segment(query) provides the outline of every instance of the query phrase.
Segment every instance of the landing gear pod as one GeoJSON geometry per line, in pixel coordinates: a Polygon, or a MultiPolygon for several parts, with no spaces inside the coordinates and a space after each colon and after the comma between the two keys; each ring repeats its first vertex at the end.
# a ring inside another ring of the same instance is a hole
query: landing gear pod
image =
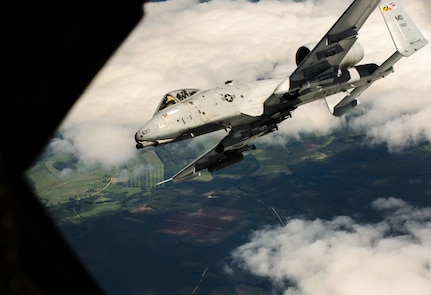
{"type": "Polygon", "coordinates": [[[225,155],[229,155],[228,158],[220,161],[211,165],[207,168],[209,172],[213,172],[224,168],[237,163],[243,160],[244,159],[244,155],[243,154],[239,152],[236,152],[231,154],[225,153],[225,155]]]}

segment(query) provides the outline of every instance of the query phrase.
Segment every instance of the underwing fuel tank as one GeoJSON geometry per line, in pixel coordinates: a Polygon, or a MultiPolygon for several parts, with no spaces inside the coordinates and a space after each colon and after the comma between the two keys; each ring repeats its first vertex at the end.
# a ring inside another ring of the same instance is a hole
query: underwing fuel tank
{"type": "Polygon", "coordinates": [[[224,168],[237,163],[243,160],[244,159],[244,155],[243,154],[239,152],[234,152],[236,153],[228,154],[230,153],[225,153],[225,155],[228,155],[228,158],[215,163],[211,165],[207,168],[209,172],[213,172],[224,168]]]}

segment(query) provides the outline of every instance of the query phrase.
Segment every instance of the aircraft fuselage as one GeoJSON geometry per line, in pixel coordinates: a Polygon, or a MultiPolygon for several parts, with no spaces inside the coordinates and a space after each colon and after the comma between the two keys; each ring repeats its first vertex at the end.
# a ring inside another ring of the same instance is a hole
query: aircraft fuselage
{"type": "Polygon", "coordinates": [[[171,106],[158,110],[148,122],[137,131],[135,138],[138,148],[149,146],[154,146],[185,139],[220,130],[244,125],[245,126],[263,121],[261,117],[251,116],[246,113],[252,111],[254,103],[256,108],[263,108],[262,102],[271,95],[275,87],[279,84],[282,79],[268,79],[249,83],[242,83],[237,85],[231,82],[219,87],[211,89],[198,91],[191,96],[171,106]]]}
{"type": "MultiPolygon", "coordinates": [[[[276,129],[278,124],[290,116],[290,112],[299,106],[334,94],[346,92],[352,88],[366,85],[392,72],[392,68],[377,75],[372,75],[378,66],[374,64],[367,64],[340,71],[336,76],[330,77],[324,86],[318,85],[319,89],[315,88],[311,82],[305,84],[300,93],[293,96],[277,96],[274,90],[283,82],[284,78],[275,78],[246,83],[236,83],[229,81],[222,86],[206,90],[195,90],[196,92],[182,100],[178,99],[172,104],[162,102],[168,97],[173,97],[168,94],[164,96],[160,105],[150,121],[149,121],[136,132],[135,139],[137,143],[136,147],[141,148],[149,146],[155,146],[190,138],[222,129],[229,129],[244,130],[251,129],[256,130],[260,125],[268,128],[255,131],[253,135],[262,132],[266,134],[276,129]]],[[[176,90],[175,93],[184,90],[176,90]]]]}

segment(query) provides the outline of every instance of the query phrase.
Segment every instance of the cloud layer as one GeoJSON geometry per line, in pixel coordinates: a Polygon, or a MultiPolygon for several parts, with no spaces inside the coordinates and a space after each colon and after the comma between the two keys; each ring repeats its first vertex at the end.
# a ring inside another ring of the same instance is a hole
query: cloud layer
{"type": "Polygon", "coordinates": [[[284,227],[265,228],[254,232],[250,241],[233,251],[234,267],[231,272],[240,268],[257,276],[268,278],[272,283],[276,294],[301,295],[331,294],[335,295],[384,294],[401,295],[405,294],[422,295],[430,294],[431,288],[431,208],[416,209],[400,199],[390,198],[385,199],[381,198],[372,203],[372,208],[383,212],[386,217],[380,222],[373,224],[359,224],[348,217],[337,217],[332,220],[310,220],[290,219],[284,227]]]}
{"type": "MultiPolygon", "coordinates": [[[[83,163],[101,163],[109,166],[122,164],[136,156],[134,145],[134,132],[151,117],[162,96],[170,90],[185,87],[208,88],[222,84],[225,80],[249,81],[276,74],[292,72],[295,68],[294,59],[296,49],[303,44],[319,40],[347,7],[351,1],[341,0],[304,1],[261,1],[256,3],[224,0],[201,3],[197,1],[178,0],[144,4],[145,16],[129,37],[94,80],[59,128],[63,138],[55,140],[55,145],[68,146],[83,163]]],[[[341,126],[364,130],[370,143],[385,144],[392,150],[399,150],[431,139],[431,107],[429,72],[431,45],[396,65],[396,73],[375,84],[361,96],[362,103],[355,117],[337,118],[331,116],[321,101],[304,106],[295,111],[292,118],[283,123],[277,136],[282,136],[283,140],[301,133],[316,131],[326,134],[341,126]]],[[[381,62],[395,50],[380,13],[376,10],[361,30],[359,40],[367,53],[363,62],[381,62]]],[[[429,18],[430,4],[424,0],[403,2],[406,9],[426,36],[431,36],[431,23],[429,18]]]]}

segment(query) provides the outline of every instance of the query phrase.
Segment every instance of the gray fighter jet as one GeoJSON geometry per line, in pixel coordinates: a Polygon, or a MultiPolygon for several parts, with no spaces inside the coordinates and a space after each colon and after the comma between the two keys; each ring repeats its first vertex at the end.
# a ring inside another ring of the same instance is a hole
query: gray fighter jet
{"type": "Polygon", "coordinates": [[[320,41],[303,45],[296,52],[296,68],[291,75],[246,83],[237,83],[228,80],[224,85],[210,89],[183,89],[171,91],[164,96],[151,120],[139,129],[135,134],[136,148],[154,147],[194,137],[223,129],[228,133],[219,143],[166,181],[182,181],[199,175],[204,168],[212,172],[241,161],[245,151],[256,148],[250,143],[255,139],[277,130],[279,123],[290,117],[295,108],[319,99],[325,99],[331,113],[335,116],[341,116],[358,105],[358,97],[376,81],[392,73],[394,64],[404,56],[408,57],[428,43],[411,19],[397,2],[382,3],[378,0],[355,0],[320,41]],[[378,7],[381,12],[397,49],[383,64],[358,64],[364,56],[363,49],[357,40],[359,30],[370,15],[378,7]]]}

